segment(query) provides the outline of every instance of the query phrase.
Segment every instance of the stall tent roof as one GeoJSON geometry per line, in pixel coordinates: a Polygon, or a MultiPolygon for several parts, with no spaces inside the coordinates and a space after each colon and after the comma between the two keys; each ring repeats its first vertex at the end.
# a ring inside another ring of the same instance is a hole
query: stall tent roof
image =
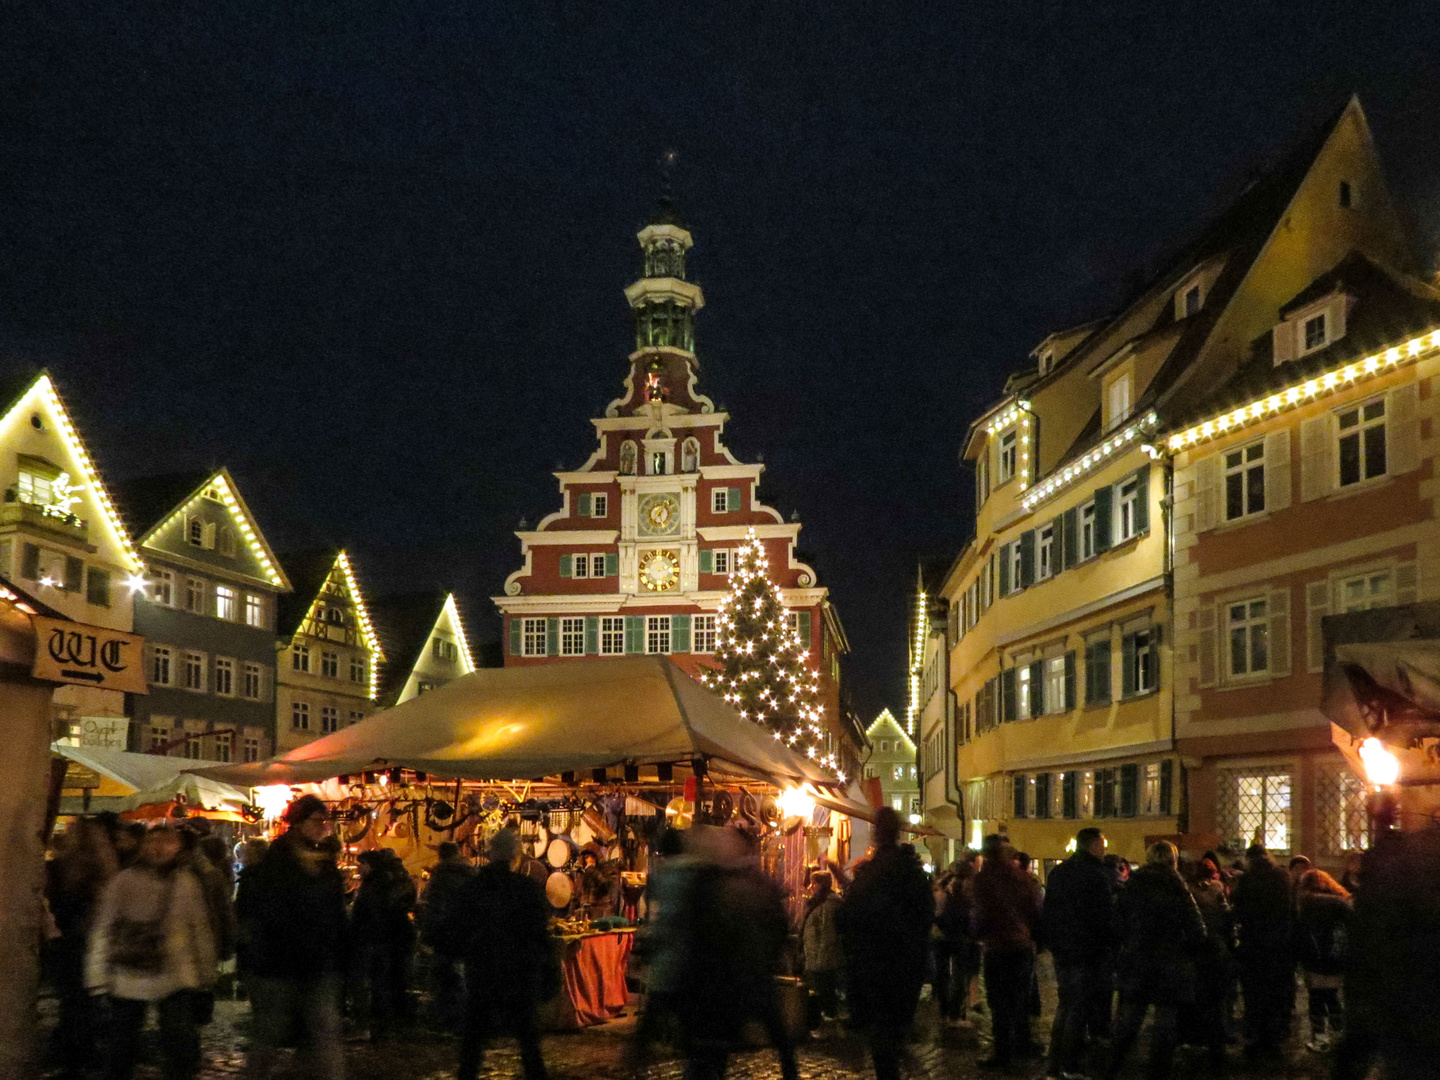
{"type": "Polygon", "coordinates": [[[146,791],[167,784],[188,769],[217,765],[221,763],[123,751],[90,746],[75,746],[54,742],[51,751],[135,791],[146,791]]]}
{"type": "Polygon", "coordinates": [[[404,767],[451,779],[502,780],[555,776],[565,772],[628,764],[676,763],[703,755],[761,779],[832,786],[838,781],[757,725],[742,719],[719,697],[696,682],[665,657],[641,655],[499,669],[483,669],[267,762],[211,768],[204,774],[241,786],[313,782],[376,768],[404,767]]]}

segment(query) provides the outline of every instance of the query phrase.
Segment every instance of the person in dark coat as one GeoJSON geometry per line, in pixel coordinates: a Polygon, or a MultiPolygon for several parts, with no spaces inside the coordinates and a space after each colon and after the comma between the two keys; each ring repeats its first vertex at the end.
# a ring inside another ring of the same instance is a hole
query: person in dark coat
{"type": "Polygon", "coordinates": [[[994,1049],[991,1057],[980,1062],[982,1068],[1007,1069],[1029,1042],[1029,1006],[1042,901],[1039,883],[1030,874],[1019,871],[1012,850],[1004,837],[994,833],[983,841],[983,864],[972,885],[972,933],[984,949],[983,962],[987,998],[990,1008],[994,1049]]]}
{"type": "Polygon", "coordinates": [[[1234,888],[1232,904],[1238,940],[1237,952],[1244,1003],[1245,1032],[1249,1041],[1245,1052],[1252,1058],[1278,1058],[1287,1036],[1294,999],[1294,962],[1291,937],[1292,913],[1289,879],[1286,870],[1276,865],[1262,845],[1252,845],[1246,852],[1247,868],[1234,888]]]}
{"type": "Polygon", "coordinates": [[[361,883],[355,894],[351,915],[351,935],[357,972],[366,989],[371,1038],[377,1040],[387,1038],[397,1020],[404,1019],[407,1011],[406,985],[416,935],[409,915],[415,904],[416,890],[408,872],[393,850],[384,848],[361,853],[358,859],[361,883]]]}
{"type": "Polygon", "coordinates": [[[854,1023],[867,1032],[877,1080],[898,1080],[900,1053],[904,1038],[914,1018],[925,976],[930,930],[936,909],[929,881],[912,847],[899,845],[900,817],[893,809],[884,806],[877,811],[873,827],[874,854],[856,869],[841,911],[841,929],[848,974],[847,989],[854,1023]]]}
{"type": "Polygon", "coordinates": [[[1327,872],[1311,869],[1301,877],[1296,899],[1296,934],[1297,955],[1307,988],[1311,1037],[1306,1047],[1315,1053],[1328,1050],[1343,1026],[1340,1000],[1348,935],[1347,927],[1352,907],[1349,893],[1327,872]]]}
{"type": "Polygon", "coordinates": [[[549,907],[542,886],[519,871],[523,853],[519,835],[514,829],[502,829],[492,838],[487,851],[488,862],[466,883],[448,915],[448,935],[465,957],[465,979],[468,986],[484,989],[467,997],[456,1080],[477,1080],[487,1040],[495,1031],[507,1031],[518,1039],[525,1080],[546,1080],[547,1073],[540,1047],[537,1007],[559,990],[559,970],[548,931],[549,907]]]}
{"type": "Polygon", "coordinates": [[[1233,921],[1228,889],[1221,875],[1219,857],[1207,851],[1195,868],[1189,888],[1206,926],[1207,939],[1196,958],[1197,981],[1194,1005],[1181,1013],[1181,1036],[1184,1043],[1204,1046],[1209,1050],[1211,1068],[1218,1069],[1223,1065],[1228,1034],[1226,1028],[1226,1004],[1234,992],[1235,966],[1233,951],[1233,921]]]}
{"type": "Polygon", "coordinates": [[[1177,850],[1171,843],[1160,841],[1148,848],[1146,865],[1132,874],[1118,902],[1122,939],[1117,965],[1120,993],[1120,1009],[1111,1055],[1105,1075],[1114,1080],[1134,1045],[1150,1007],[1155,1009],[1148,1075],[1152,1080],[1168,1078],[1177,1038],[1178,1009],[1194,1001],[1195,987],[1194,954],[1206,938],[1206,927],[1194,900],[1177,869],[1177,850]]]}
{"type": "Polygon", "coordinates": [[[935,975],[934,985],[942,1019],[948,1023],[961,1024],[969,1008],[971,981],[978,972],[978,948],[971,934],[971,905],[970,890],[976,871],[973,860],[962,860],[955,863],[936,883],[936,937],[934,943],[935,975]]]}
{"type": "Polygon", "coordinates": [[[1084,1035],[1097,995],[1109,993],[1112,954],[1117,944],[1116,910],[1113,875],[1104,862],[1106,839],[1100,829],[1087,826],[1076,834],[1076,852],[1050,872],[1043,904],[1042,936],[1053,957],[1059,999],[1050,1041],[1048,1076],[1059,1077],[1079,1072],[1084,1035]]]}
{"type": "Polygon", "coordinates": [[[296,1026],[304,1027],[311,1059],[306,1075],[323,1080],[343,1080],[340,1000],[345,950],[344,884],[342,874],[320,845],[330,831],[329,813],[320,798],[307,794],[293,801],[284,814],[287,830],[256,864],[249,865],[241,875],[236,903],[239,931],[237,956],[253,1010],[252,1038],[247,1058],[247,1080],[264,1080],[269,1076],[282,1046],[287,1045],[296,1026]]]}
{"type": "Polygon", "coordinates": [[[432,868],[417,913],[421,941],[433,951],[432,1004],[433,1022],[442,1029],[449,1029],[458,1025],[463,1015],[464,987],[462,970],[463,958],[453,947],[447,933],[449,912],[476,870],[461,853],[459,845],[452,841],[443,841],[438,848],[439,862],[432,868]]]}

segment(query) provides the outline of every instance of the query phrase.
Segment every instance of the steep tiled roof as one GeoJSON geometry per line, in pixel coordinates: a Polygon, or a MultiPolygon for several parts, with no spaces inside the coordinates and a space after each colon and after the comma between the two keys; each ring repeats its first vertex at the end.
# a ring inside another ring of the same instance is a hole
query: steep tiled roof
{"type": "Polygon", "coordinates": [[[410,674],[421,657],[444,607],[447,595],[445,591],[427,591],[383,598],[370,604],[371,616],[384,647],[387,659],[381,674],[380,700],[392,705],[403,689],[410,674]]]}
{"type": "Polygon", "coordinates": [[[284,637],[291,637],[298,631],[313,602],[330,574],[340,553],[339,548],[324,548],[284,554],[278,557],[294,591],[279,598],[277,613],[277,632],[284,637]]]}
{"type": "Polygon", "coordinates": [[[131,535],[137,542],[198,488],[214,475],[214,471],[195,470],[133,479],[114,484],[112,489],[118,509],[131,535]]]}

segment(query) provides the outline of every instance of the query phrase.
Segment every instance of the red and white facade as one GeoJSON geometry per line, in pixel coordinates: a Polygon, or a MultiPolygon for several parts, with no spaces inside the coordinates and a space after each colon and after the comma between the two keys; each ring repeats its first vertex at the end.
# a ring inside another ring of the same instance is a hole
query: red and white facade
{"type": "Polygon", "coordinates": [[[758,490],[764,464],[738,461],[722,440],[728,416],[696,389],[700,364],[693,348],[692,319],[704,302],[700,287],[685,279],[685,256],[693,240],[662,202],[662,213],[639,233],[646,275],[625,290],[638,328],[622,395],[594,420],[598,448],[580,469],[556,473],[562,504],[533,530],[518,531],[524,564],[506,578],[504,595],[493,599],[503,615],[506,665],[559,662],[572,658],[643,653],[666,654],[691,675],[710,665],[717,633],[716,613],[728,590],[733,553],[752,527],[764,544],[775,582],[819,672],[828,728],[843,748],[842,761],[855,761],[854,738],[841,739],[848,726],[840,711],[840,655],[847,650],[843,631],[814,570],[795,556],[800,526],[761,501],[758,490]]]}

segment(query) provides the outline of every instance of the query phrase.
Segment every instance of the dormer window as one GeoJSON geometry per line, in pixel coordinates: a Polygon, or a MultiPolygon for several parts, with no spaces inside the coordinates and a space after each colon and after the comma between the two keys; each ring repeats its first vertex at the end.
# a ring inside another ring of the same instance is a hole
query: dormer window
{"type": "Polygon", "coordinates": [[[1012,429],[1000,435],[998,447],[997,478],[997,483],[1005,483],[1015,475],[1018,455],[1016,430],[1012,429]]]}
{"type": "Polygon", "coordinates": [[[1328,347],[1345,337],[1348,312],[1354,302],[1353,298],[1341,292],[1334,293],[1286,313],[1283,321],[1277,324],[1273,332],[1273,355],[1275,364],[1291,361],[1328,347]]]}
{"type": "Polygon", "coordinates": [[[1352,191],[1350,183],[1346,180],[1339,181],[1338,198],[1338,203],[1341,208],[1351,208],[1353,204],[1352,201],[1352,191]]]}
{"type": "Polygon", "coordinates": [[[1201,289],[1198,282],[1185,291],[1183,298],[1183,312],[1186,317],[1196,314],[1201,309],[1201,289]]]}
{"type": "Polygon", "coordinates": [[[1053,370],[1054,364],[1054,355],[1053,351],[1048,351],[1039,356],[1039,373],[1042,377],[1049,374],[1053,370]]]}
{"type": "Polygon", "coordinates": [[[1205,282],[1200,272],[1196,271],[1181,283],[1174,294],[1174,318],[1178,321],[1194,315],[1202,309],[1205,297],[1205,282]]]}
{"type": "Polygon", "coordinates": [[[1116,377],[1107,385],[1105,402],[1106,408],[1105,429],[1109,430],[1117,426],[1129,417],[1132,407],[1132,375],[1127,372],[1116,377]]]}
{"type": "Polygon", "coordinates": [[[1304,346],[1303,351],[1307,353],[1323,347],[1327,342],[1327,322],[1326,313],[1322,312],[1306,319],[1303,325],[1304,339],[1304,346]]]}

